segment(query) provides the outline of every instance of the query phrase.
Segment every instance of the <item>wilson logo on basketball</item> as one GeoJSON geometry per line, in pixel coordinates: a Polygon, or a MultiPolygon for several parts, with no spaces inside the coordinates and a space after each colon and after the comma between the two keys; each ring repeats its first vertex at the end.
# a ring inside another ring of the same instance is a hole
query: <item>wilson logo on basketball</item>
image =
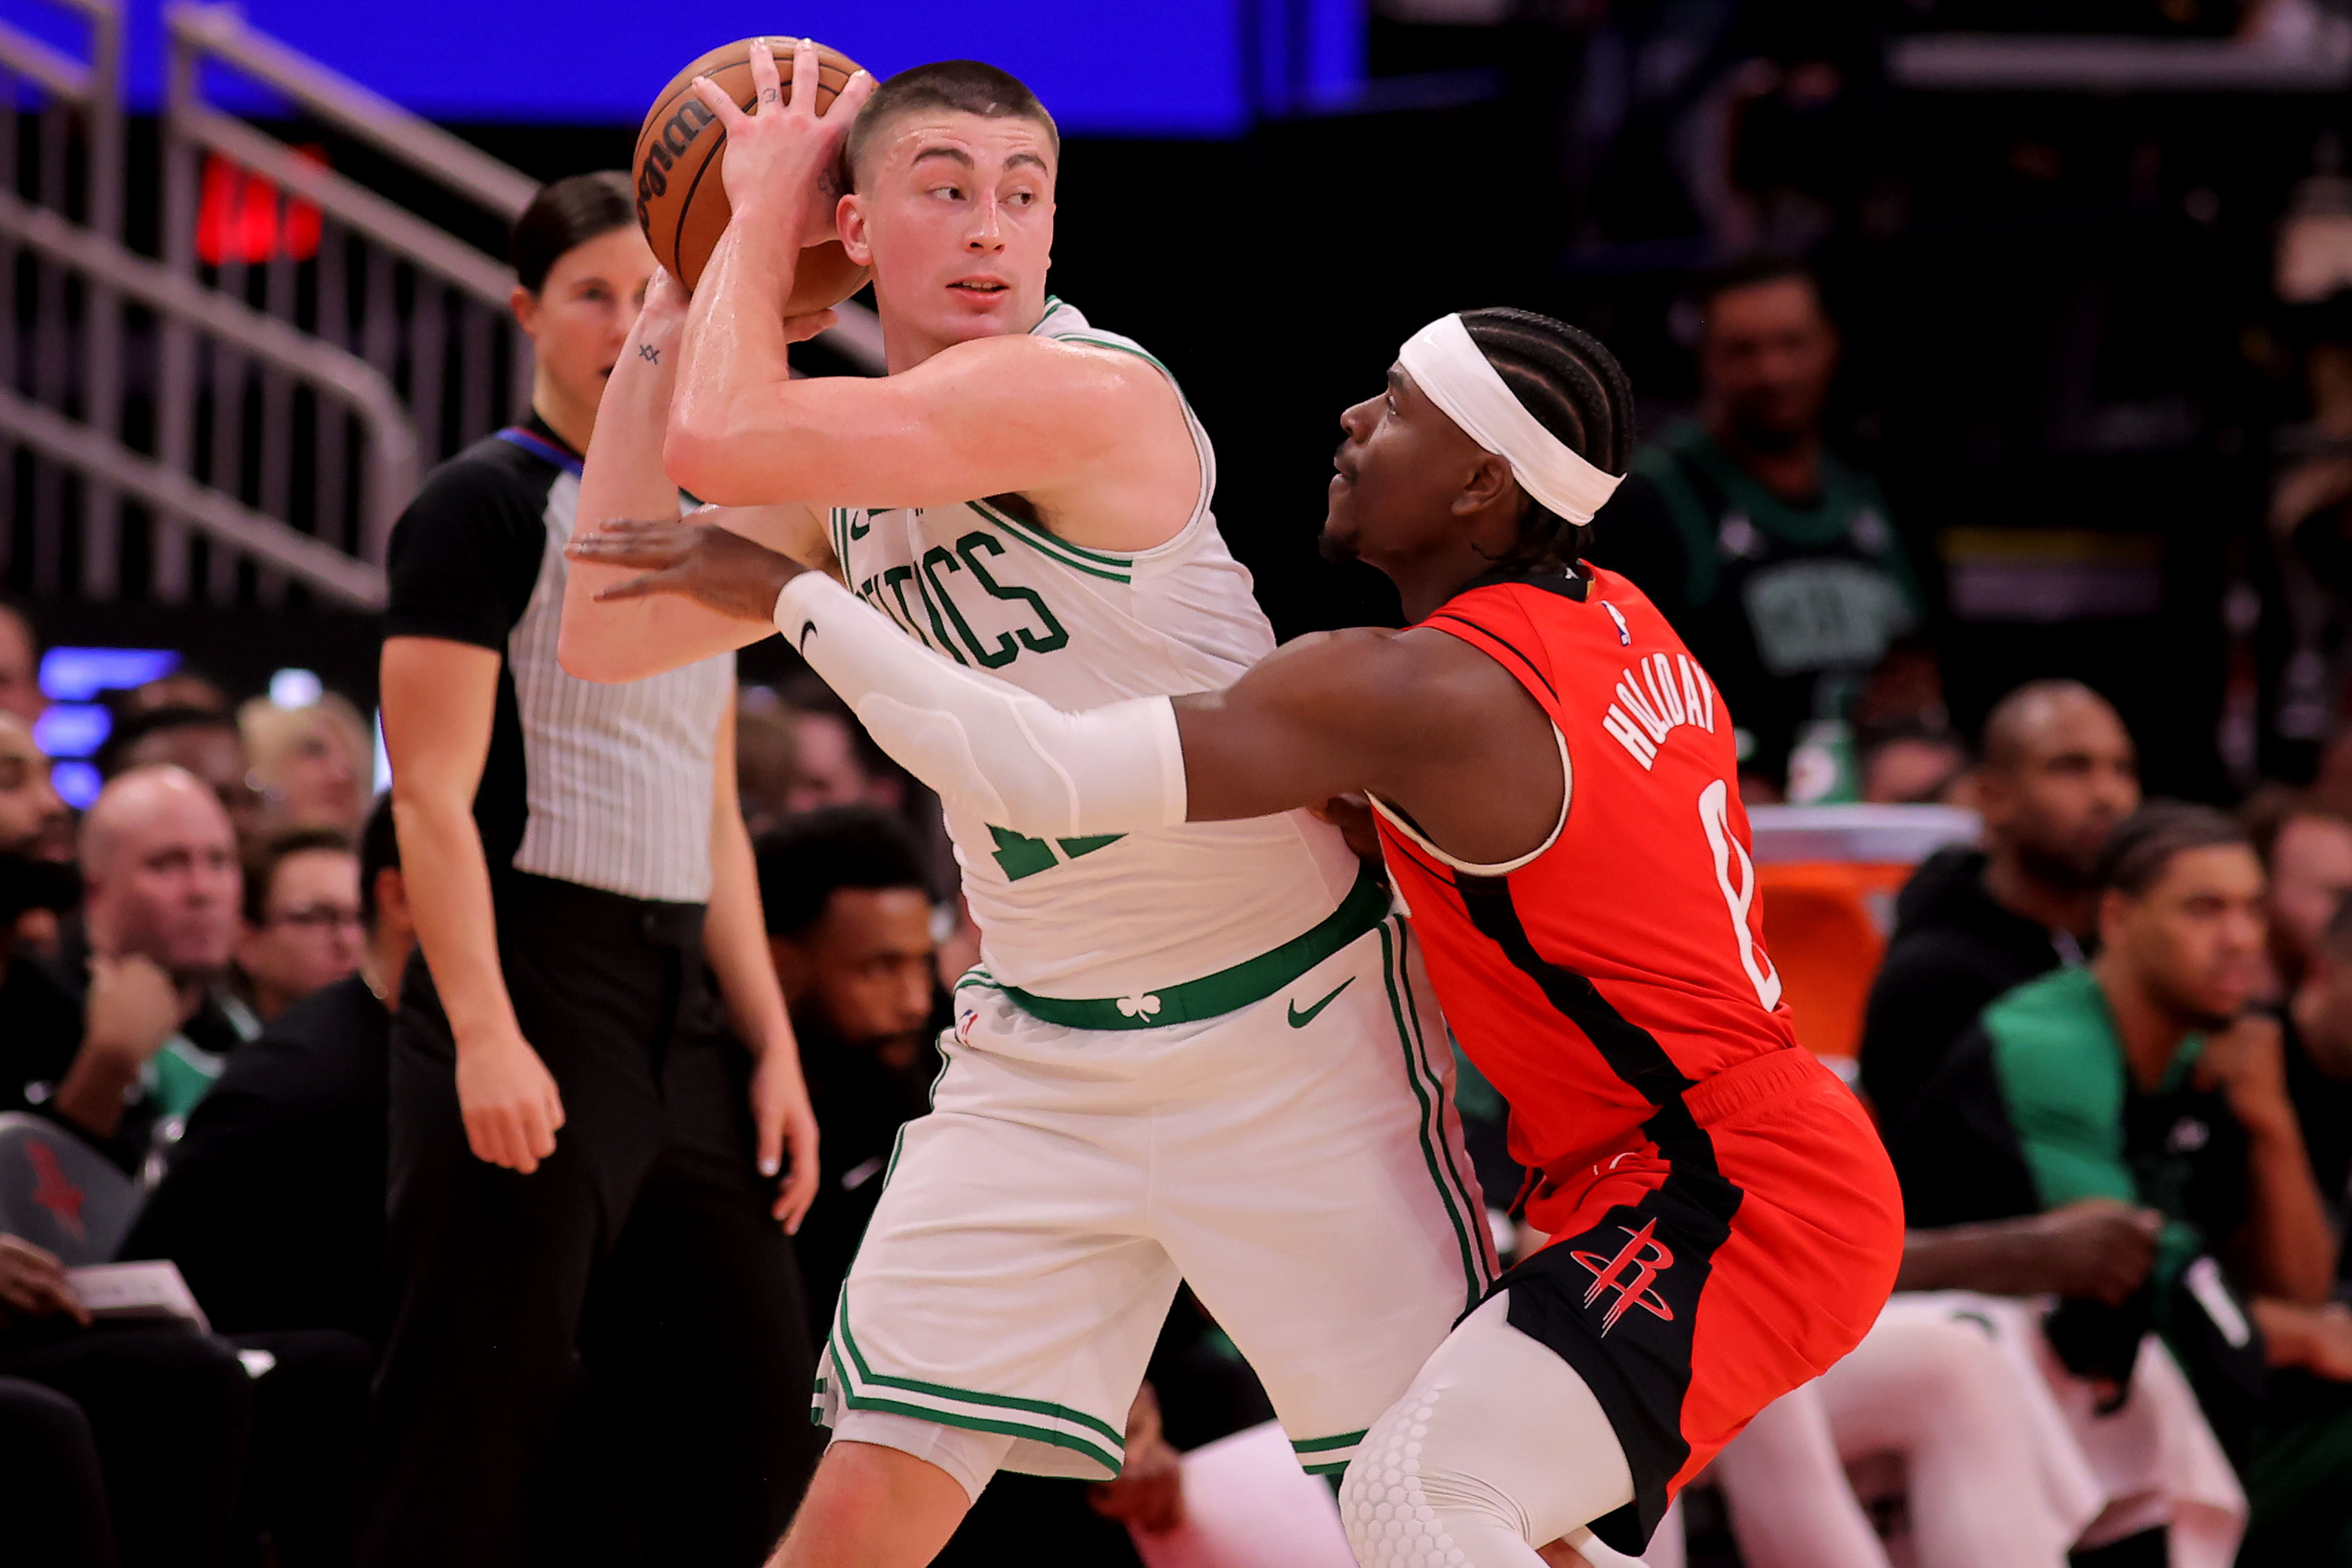
{"type": "Polygon", "coordinates": [[[689,99],[663,125],[660,135],[647,146],[641,166],[638,185],[639,222],[645,224],[646,204],[667,191],[667,173],[679,157],[683,156],[700,130],[716,118],[699,100],[689,99]]]}
{"type": "Polygon", "coordinates": [[[1605,1258],[1596,1252],[1570,1250],[1571,1259],[1595,1276],[1582,1303],[1590,1308],[1609,1290],[1618,1292],[1603,1317],[1601,1332],[1603,1338],[1630,1307],[1636,1305],[1663,1321],[1674,1321],[1673,1310],[1652,1287],[1655,1279],[1674,1264],[1672,1250],[1653,1237],[1656,1219],[1652,1218],[1639,1230],[1618,1227],[1630,1239],[1613,1256],[1605,1258]]]}

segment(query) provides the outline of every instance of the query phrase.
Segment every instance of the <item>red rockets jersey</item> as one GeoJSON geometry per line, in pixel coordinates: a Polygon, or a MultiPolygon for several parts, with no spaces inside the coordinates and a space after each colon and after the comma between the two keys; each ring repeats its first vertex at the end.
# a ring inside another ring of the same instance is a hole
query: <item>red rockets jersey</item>
{"type": "Polygon", "coordinates": [[[1518,680],[1553,720],[1569,773],[1564,822],[1543,848],[1504,866],[1467,866],[1443,854],[1391,807],[1377,811],[1385,858],[1415,929],[1448,1023],[1467,1054],[1511,1105],[1510,1152],[1533,1169],[1557,1173],[1625,1148],[1636,1129],[1684,1089],[1746,1061],[1795,1047],[1780,980],[1765,951],[1748,820],[1738,796],[1733,725],[1706,675],[1650,601],[1621,574],[1587,568],[1591,579],[1514,579],[1470,588],[1421,622],[1486,653],[1518,680]]]}

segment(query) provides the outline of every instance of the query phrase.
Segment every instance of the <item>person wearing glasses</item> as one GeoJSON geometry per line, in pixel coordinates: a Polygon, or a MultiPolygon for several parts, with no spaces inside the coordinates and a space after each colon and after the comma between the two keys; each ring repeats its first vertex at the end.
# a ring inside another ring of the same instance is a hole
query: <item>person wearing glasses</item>
{"type": "Polygon", "coordinates": [[[265,1025],[272,1023],[293,1003],[357,971],[362,953],[360,858],[350,839],[335,829],[306,827],[277,835],[247,864],[236,961],[251,1007],[265,1025]]]}

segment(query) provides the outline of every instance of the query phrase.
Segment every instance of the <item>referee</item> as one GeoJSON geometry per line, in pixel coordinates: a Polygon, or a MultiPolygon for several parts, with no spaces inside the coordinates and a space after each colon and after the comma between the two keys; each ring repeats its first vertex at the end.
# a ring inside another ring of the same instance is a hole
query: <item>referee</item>
{"type": "Polygon", "coordinates": [[[817,1451],[805,1415],[814,1365],[789,1239],[817,1186],[816,1135],[782,998],[767,953],[751,851],[735,796],[732,654],[625,686],[595,685],[564,675],[555,659],[567,541],[600,395],[655,268],[624,175],[600,172],[547,185],[515,225],[516,316],[536,348],[529,419],[478,443],[432,474],[394,532],[381,695],[398,837],[421,953],[406,970],[392,1039],[386,1342],[371,1415],[360,1561],[373,1568],[454,1568],[600,1557],[634,1534],[646,1562],[751,1568],[787,1522],[817,1451]],[[608,1452],[625,1486],[600,1484],[608,1452]]]}

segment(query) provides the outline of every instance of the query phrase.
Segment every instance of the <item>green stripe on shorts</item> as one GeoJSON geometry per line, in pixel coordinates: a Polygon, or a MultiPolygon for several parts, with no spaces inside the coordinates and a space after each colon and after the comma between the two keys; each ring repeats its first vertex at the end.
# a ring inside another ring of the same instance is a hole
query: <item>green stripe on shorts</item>
{"type": "Polygon", "coordinates": [[[1411,1086],[1422,1110],[1418,1131],[1425,1163],[1454,1230],[1465,1273],[1467,1312],[1482,1299],[1490,1281],[1486,1278],[1485,1251],[1474,1239],[1464,1217],[1469,1211],[1483,1226],[1485,1217],[1473,1207],[1443,1134],[1443,1079],[1431,1069],[1406,1020],[1405,999],[1411,988],[1403,971],[1404,949],[1402,921],[1392,918],[1378,925],[1383,957],[1383,975],[1411,1086]]]}
{"type": "Polygon", "coordinates": [[[877,1410],[960,1427],[1027,1438],[1067,1449],[1097,1460],[1116,1476],[1123,1467],[1124,1434],[1089,1413],[1043,1401],[873,1373],[856,1344],[848,1322],[845,1287],[839,1301],[832,1345],[835,1368],[842,1375],[841,1398],[850,1408],[877,1410]],[[1063,1423],[1108,1438],[1108,1448],[1079,1433],[1040,1424],[1040,1420],[1063,1423]],[[859,1383],[894,1393],[897,1398],[859,1390],[859,1383]]]}

